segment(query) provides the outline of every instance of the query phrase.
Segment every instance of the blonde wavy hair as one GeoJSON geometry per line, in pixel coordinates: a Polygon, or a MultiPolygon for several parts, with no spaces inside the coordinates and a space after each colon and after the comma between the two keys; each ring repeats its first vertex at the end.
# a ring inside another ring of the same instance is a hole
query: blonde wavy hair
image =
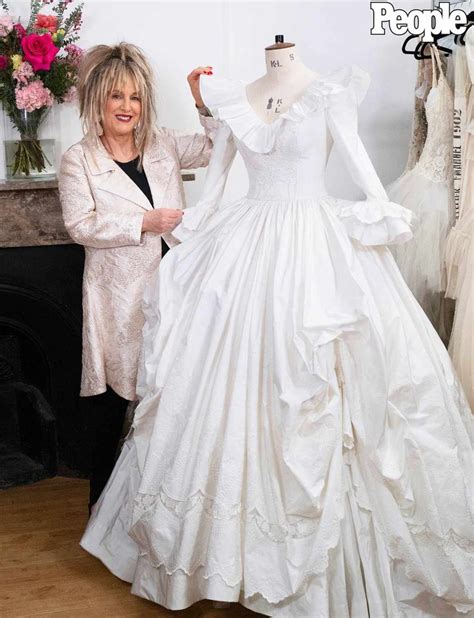
{"type": "Polygon", "coordinates": [[[90,138],[98,140],[102,132],[101,118],[109,95],[113,90],[122,86],[128,77],[133,81],[141,101],[141,116],[135,130],[135,142],[139,155],[139,167],[141,168],[143,160],[143,154],[153,134],[156,120],[156,110],[154,98],[154,79],[152,69],[142,50],[137,46],[124,42],[114,46],[102,45],[96,45],[88,50],[81,61],[78,78],[78,93],[80,112],[84,131],[90,138]]]}

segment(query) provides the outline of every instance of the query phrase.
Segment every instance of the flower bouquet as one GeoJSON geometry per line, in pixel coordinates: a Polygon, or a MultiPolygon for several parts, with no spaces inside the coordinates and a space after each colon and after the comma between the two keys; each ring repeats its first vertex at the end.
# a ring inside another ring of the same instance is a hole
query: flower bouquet
{"type": "Polygon", "coordinates": [[[75,97],[78,66],[83,52],[76,44],[82,23],[83,2],[73,7],[74,0],[31,0],[31,12],[29,21],[26,27],[11,18],[6,1],[0,0],[0,5],[4,12],[0,17],[0,99],[6,114],[21,136],[16,142],[10,162],[6,153],[9,176],[21,178],[44,174],[47,166],[51,164],[44,151],[39,136],[39,129],[54,102],[62,103],[72,101],[75,97]]]}

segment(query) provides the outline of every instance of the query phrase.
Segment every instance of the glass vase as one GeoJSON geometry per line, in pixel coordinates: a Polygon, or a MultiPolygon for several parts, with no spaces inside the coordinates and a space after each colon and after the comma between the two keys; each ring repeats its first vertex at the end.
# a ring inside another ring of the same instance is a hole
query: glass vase
{"type": "Polygon", "coordinates": [[[5,122],[4,142],[6,173],[7,180],[23,180],[27,179],[34,180],[54,179],[56,175],[56,169],[55,116],[53,108],[42,108],[31,112],[15,109],[8,113],[4,112],[5,122]]]}

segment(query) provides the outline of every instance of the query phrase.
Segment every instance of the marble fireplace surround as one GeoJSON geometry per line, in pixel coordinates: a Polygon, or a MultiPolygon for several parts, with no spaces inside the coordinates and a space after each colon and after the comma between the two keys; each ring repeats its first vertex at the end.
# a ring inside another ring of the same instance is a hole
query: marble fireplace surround
{"type": "Polygon", "coordinates": [[[11,182],[5,181],[0,183],[0,247],[17,247],[68,244],[72,243],[63,223],[56,180],[20,180],[11,182]]]}
{"type": "MultiPolygon", "coordinates": [[[[25,247],[69,244],[73,243],[64,226],[56,180],[19,180],[0,182],[0,247],[25,247]]],[[[195,174],[182,174],[183,181],[191,181],[195,179],[195,174]]]]}

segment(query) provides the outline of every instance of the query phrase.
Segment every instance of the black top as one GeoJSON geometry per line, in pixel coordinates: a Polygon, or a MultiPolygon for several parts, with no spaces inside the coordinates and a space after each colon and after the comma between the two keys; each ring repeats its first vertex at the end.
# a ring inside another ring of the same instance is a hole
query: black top
{"type": "MultiPolygon", "coordinates": [[[[146,196],[153,208],[154,206],[153,199],[150,187],[144,169],[140,171],[137,168],[139,157],[137,157],[131,161],[125,162],[115,161],[116,164],[124,171],[146,196]]],[[[161,237],[162,251],[162,257],[167,252],[169,247],[161,237]]]]}
{"type": "Polygon", "coordinates": [[[139,157],[137,157],[131,161],[125,162],[115,161],[116,164],[130,177],[146,196],[153,207],[154,207],[152,194],[150,188],[144,169],[140,171],[138,169],[138,163],[139,157]]]}

